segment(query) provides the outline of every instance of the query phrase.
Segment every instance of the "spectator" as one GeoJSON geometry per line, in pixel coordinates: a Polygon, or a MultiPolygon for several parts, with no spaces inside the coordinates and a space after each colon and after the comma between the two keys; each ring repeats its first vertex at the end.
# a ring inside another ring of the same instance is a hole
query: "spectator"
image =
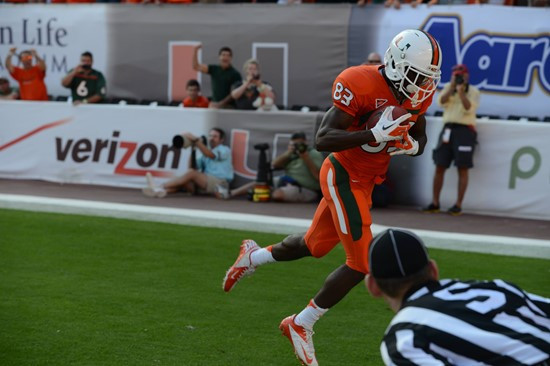
{"type": "Polygon", "coordinates": [[[82,103],[99,103],[106,97],[106,82],[102,73],[92,68],[93,62],[93,56],[89,51],[82,53],[80,60],[80,64],[73,68],[69,72],[62,80],[62,85],[67,88],[71,88],[72,100],[75,105],[82,103]]]}
{"type": "Polygon", "coordinates": [[[482,281],[439,280],[438,268],[435,262],[429,258],[427,249],[421,239],[411,232],[405,230],[389,229],[379,234],[372,240],[369,251],[370,267],[365,282],[368,290],[374,297],[383,297],[393,311],[397,313],[387,328],[380,349],[385,365],[550,365],[550,299],[528,293],[513,284],[502,280],[482,281]]]}
{"type": "Polygon", "coordinates": [[[261,80],[260,69],[258,61],[254,59],[248,59],[243,66],[243,72],[245,76],[245,80],[238,81],[232,85],[231,95],[235,102],[237,109],[248,110],[254,110],[259,109],[267,111],[277,109],[274,103],[275,96],[271,86],[267,83],[261,80]]]}
{"type": "Polygon", "coordinates": [[[440,195],[443,184],[445,171],[449,168],[453,159],[458,171],[458,193],[456,203],[448,210],[448,214],[457,215],[462,214],[462,205],[468,182],[468,170],[473,167],[473,157],[475,146],[477,142],[476,123],[476,111],[479,105],[480,91],[474,86],[469,84],[469,75],[467,66],[463,64],[453,66],[451,81],[443,89],[439,97],[439,103],[443,108],[443,128],[440,134],[438,144],[433,153],[433,157],[436,168],[433,184],[433,202],[423,209],[424,212],[433,213],[440,211],[440,195]]]}
{"type": "Polygon", "coordinates": [[[22,51],[19,56],[20,63],[24,66],[21,68],[12,65],[12,57],[16,55],[16,48],[11,48],[6,59],[5,64],[12,77],[19,82],[20,96],[22,100],[48,100],[47,89],[44,80],[46,72],[46,65],[43,59],[39,57],[35,49],[22,51]],[[33,57],[36,61],[36,63],[33,67],[33,57]]]}
{"type": "Polygon", "coordinates": [[[212,128],[209,133],[208,139],[209,147],[203,143],[202,139],[188,132],[183,134],[184,138],[190,140],[194,147],[198,148],[201,154],[196,159],[196,164],[193,164],[192,158],[195,154],[191,154],[188,171],[183,176],[175,178],[165,183],[161,187],[155,185],[149,172],[147,176],[148,185],[142,190],[145,195],[152,197],[163,198],[168,193],[175,193],[182,189],[192,194],[198,193],[215,194],[217,185],[228,187],[234,175],[231,157],[231,151],[229,147],[223,144],[225,137],[225,132],[219,128],[212,128]]]}
{"type": "Polygon", "coordinates": [[[421,4],[425,4],[429,7],[433,5],[437,5],[439,2],[439,0],[414,0],[411,2],[411,6],[414,8],[421,4]]]}
{"type": "Polygon", "coordinates": [[[362,64],[367,65],[378,65],[382,64],[382,59],[380,54],[375,52],[372,52],[368,54],[367,60],[362,64]]]}
{"type": "Polygon", "coordinates": [[[232,50],[228,47],[222,47],[219,51],[219,65],[210,64],[208,65],[199,63],[198,58],[198,51],[203,45],[199,45],[194,48],[193,63],[193,69],[210,75],[212,88],[212,96],[210,104],[210,108],[233,108],[234,106],[233,100],[231,96],[231,85],[238,81],[242,80],[240,73],[231,65],[232,57],[232,50]]]}
{"type": "Polygon", "coordinates": [[[272,164],[275,169],[284,169],[285,173],[279,180],[278,187],[272,192],[272,198],[277,201],[294,202],[313,202],[318,200],[320,196],[319,172],[324,159],[323,155],[318,151],[307,144],[306,136],[304,132],[297,132],[292,135],[287,151],[275,159],[272,164]]]}
{"type": "MultiPolygon", "coordinates": [[[[276,158],[272,164],[274,169],[285,169],[284,175],[279,177],[277,186],[270,195],[272,200],[284,202],[313,202],[318,200],[321,195],[319,180],[319,172],[324,159],[323,155],[315,149],[307,145],[306,135],[303,131],[292,134],[287,151],[276,158]]],[[[216,197],[223,199],[228,199],[246,194],[258,184],[258,180],[230,190],[226,187],[220,186],[216,189],[216,197]]],[[[265,181],[261,185],[268,185],[265,181]]]]}
{"type": "Polygon", "coordinates": [[[6,78],[1,77],[3,78],[0,78],[0,100],[13,100],[18,99],[19,95],[17,88],[13,87],[10,87],[9,80],[6,78]]]}
{"type": "Polygon", "coordinates": [[[183,101],[183,106],[186,108],[208,108],[209,104],[209,100],[205,97],[200,94],[200,85],[198,81],[194,79],[192,79],[187,82],[186,87],[187,97],[183,101]]]}
{"type": "Polygon", "coordinates": [[[363,7],[368,4],[382,4],[386,1],[384,0],[358,0],[357,2],[357,6],[359,7],[363,7]]]}

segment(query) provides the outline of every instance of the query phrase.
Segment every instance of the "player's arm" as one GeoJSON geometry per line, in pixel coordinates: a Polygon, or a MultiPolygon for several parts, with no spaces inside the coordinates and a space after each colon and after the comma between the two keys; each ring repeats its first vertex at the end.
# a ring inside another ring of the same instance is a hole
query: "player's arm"
{"type": "Polygon", "coordinates": [[[316,165],[312,158],[307,150],[302,153],[298,153],[299,157],[303,160],[311,175],[318,181],[319,179],[320,167],[316,165]]]}
{"type": "Polygon", "coordinates": [[[422,154],[427,143],[426,126],[426,119],[424,114],[418,116],[416,123],[409,130],[409,135],[415,139],[419,143],[418,152],[412,156],[418,156],[422,154]]]}
{"type": "Polygon", "coordinates": [[[216,156],[208,147],[208,146],[203,143],[202,139],[196,136],[189,132],[187,132],[183,134],[184,136],[192,141],[193,145],[199,149],[203,155],[207,157],[212,159],[216,158],[216,156]]]}
{"type": "Polygon", "coordinates": [[[12,57],[16,55],[16,48],[14,47],[10,49],[5,61],[6,68],[7,68],[10,74],[13,74],[14,72],[14,67],[12,64],[12,57]]]}
{"type": "Polygon", "coordinates": [[[429,366],[446,366],[451,364],[433,356],[431,350],[420,348],[415,345],[415,341],[421,344],[426,343],[431,343],[430,340],[424,338],[421,334],[415,333],[411,330],[405,330],[402,332],[406,332],[407,336],[401,336],[399,340],[399,348],[397,348],[397,339],[395,333],[391,333],[391,337],[386,335],[381,347],[382,357],[386,365],[387,364],[398,365],[407,364],[429,366]]]}
{"type": "Polygon", "coordinates": [[[83,70],[80,64],[76,67],[70,70],[68,74],[64,77],[63,78],[61,82],[62,86],[67,87],[65,88],[70,88],[73,80],[76,75],[83,70]]]}
{"type": "Polygon", "coordinates": [[[200,64],[198,60],[198,52],[202,45],[198,45],[194,48],[193,53],[192,66],[195,71],[199,71],[203,73],[208,73],[208,65],[204,64],[200,64]]]}
{"type": "Polygon", "coordinates": [[[345,131],[354,123],[355,117],[338,108],[333,106],[324,116],[315,139],[315,146],[318,151],[340,151],[355,147],[360,146],[369,142],[375,142],[375,138],[373,134],[370,130],[352,131],[345,131]]]}
{"type": "Polygon", "coordinates": [[[391,156],[399,155],[403,155],[418,156],[422,154],[427,142],[427,138],[425,130],[426,124],[426,119],[424,114],[420,114],[417,120],[414,125],[409,130],[407,134],[403,136],[403,141],[395,143],[397,150],[390,152],[391,156]]]}
{"type": "Polygon", "coordinates": [[[46,65],[44,60],[40,57],[36,51],[37,50],[32,49],[31,52],[31,53],[34,57],[37,63],[37,66],[43,71],[47,70],[46,69],[46,65]]]}

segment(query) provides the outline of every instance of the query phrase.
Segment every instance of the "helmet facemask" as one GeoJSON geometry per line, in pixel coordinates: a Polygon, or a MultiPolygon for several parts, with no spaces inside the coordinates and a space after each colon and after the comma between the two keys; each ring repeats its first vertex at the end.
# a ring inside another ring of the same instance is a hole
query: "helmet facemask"
{"type": "Polygon", "coordinates": [[[413,106],[422,102],[429,98],[436,89],[441,77],[440,71],[436,69],[429,71],[423,71],[415,67],[406,61],[404,61],[396,68],[402,79],[397,84],[398,90],[412,102],[413,106]]]}

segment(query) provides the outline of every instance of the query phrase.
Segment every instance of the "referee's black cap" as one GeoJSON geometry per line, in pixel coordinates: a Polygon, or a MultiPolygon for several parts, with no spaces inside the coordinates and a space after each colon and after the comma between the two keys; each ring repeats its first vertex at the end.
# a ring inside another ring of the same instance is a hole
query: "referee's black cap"
{"type": "Polygon", "coordinates": [[[416,235],[410,231],[399,229],[388,229],[375,236],[371,242],[369,250],[369,266],[370,274],[375,278],[383,279],[400,278],[406,277],[416,273],[423,269],[429,263],[428,251],[422,240],[416,235]]]}

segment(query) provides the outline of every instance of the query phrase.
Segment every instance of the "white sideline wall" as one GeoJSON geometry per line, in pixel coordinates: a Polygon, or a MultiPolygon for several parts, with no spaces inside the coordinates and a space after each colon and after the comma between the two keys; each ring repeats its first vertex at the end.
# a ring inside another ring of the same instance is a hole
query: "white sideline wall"
{"type": "MultiPolygon", "coordinates": [[[[63,183],[92,184],[138,188],[143,186],[145,173],[150,171],[159,182],[186,171],[190,149],[178,150],[170,149],[173,135],[187,131],[204,136],[212,126],[222,127],[226,132],[226,143],[231,146],[235,175],[234,186],[239,186],[256,177],[258,152],[252,148],[256,143],[269,143],[271,159],[286,151],[291,133],[300,130],[307,132],[309,141],[313,140],[316,124],[323,114],[317,113],[285,112],[260,113],[244,111],[206,110],[165,107],[103,105],[72,106],[66,103],[46,102],[0,102],[3,123],[0,132],[0,177],[12,179],[38,179],[63,183]]],[[[522,123],[510,121],[478,120],[478,144],[463,206],[465,212],[471,213],[550,220],[550,144],[546,143],[550,132],[550,123],[522,123]]],[[[400,156],[392,158],[387,178],[393,188],[393,202],[406,205],[426,205],[431,199],[432,181],[435,168],[432,159],[432,149],[436,146],[443,119],[436,117],[427,117],[428,142],[424,154],[418,157],[400,156]]],[[[441,198],[442,207],[451,207],[456,198],[457,170],[452,167],[448,170],[441,198]]]]}
{"type": "MultiPolygon", "coordinates": [[[[182,209],[81,200],[39,197],[35,196],[0,194],[0,208],[33,211],[96,216],[198,226],[286,234],[304,231],[309,227],[311,220],[270,216],[218,211],[182,209]]],[[[550,240],[545,240],[498,236],[467,234],[411,229],[424,240],[428,247],[460,251],[537,258],[550,259],[550,240]]],[[[388,227],[374,224],[370,227],[375,235],[388,227]]]]}

